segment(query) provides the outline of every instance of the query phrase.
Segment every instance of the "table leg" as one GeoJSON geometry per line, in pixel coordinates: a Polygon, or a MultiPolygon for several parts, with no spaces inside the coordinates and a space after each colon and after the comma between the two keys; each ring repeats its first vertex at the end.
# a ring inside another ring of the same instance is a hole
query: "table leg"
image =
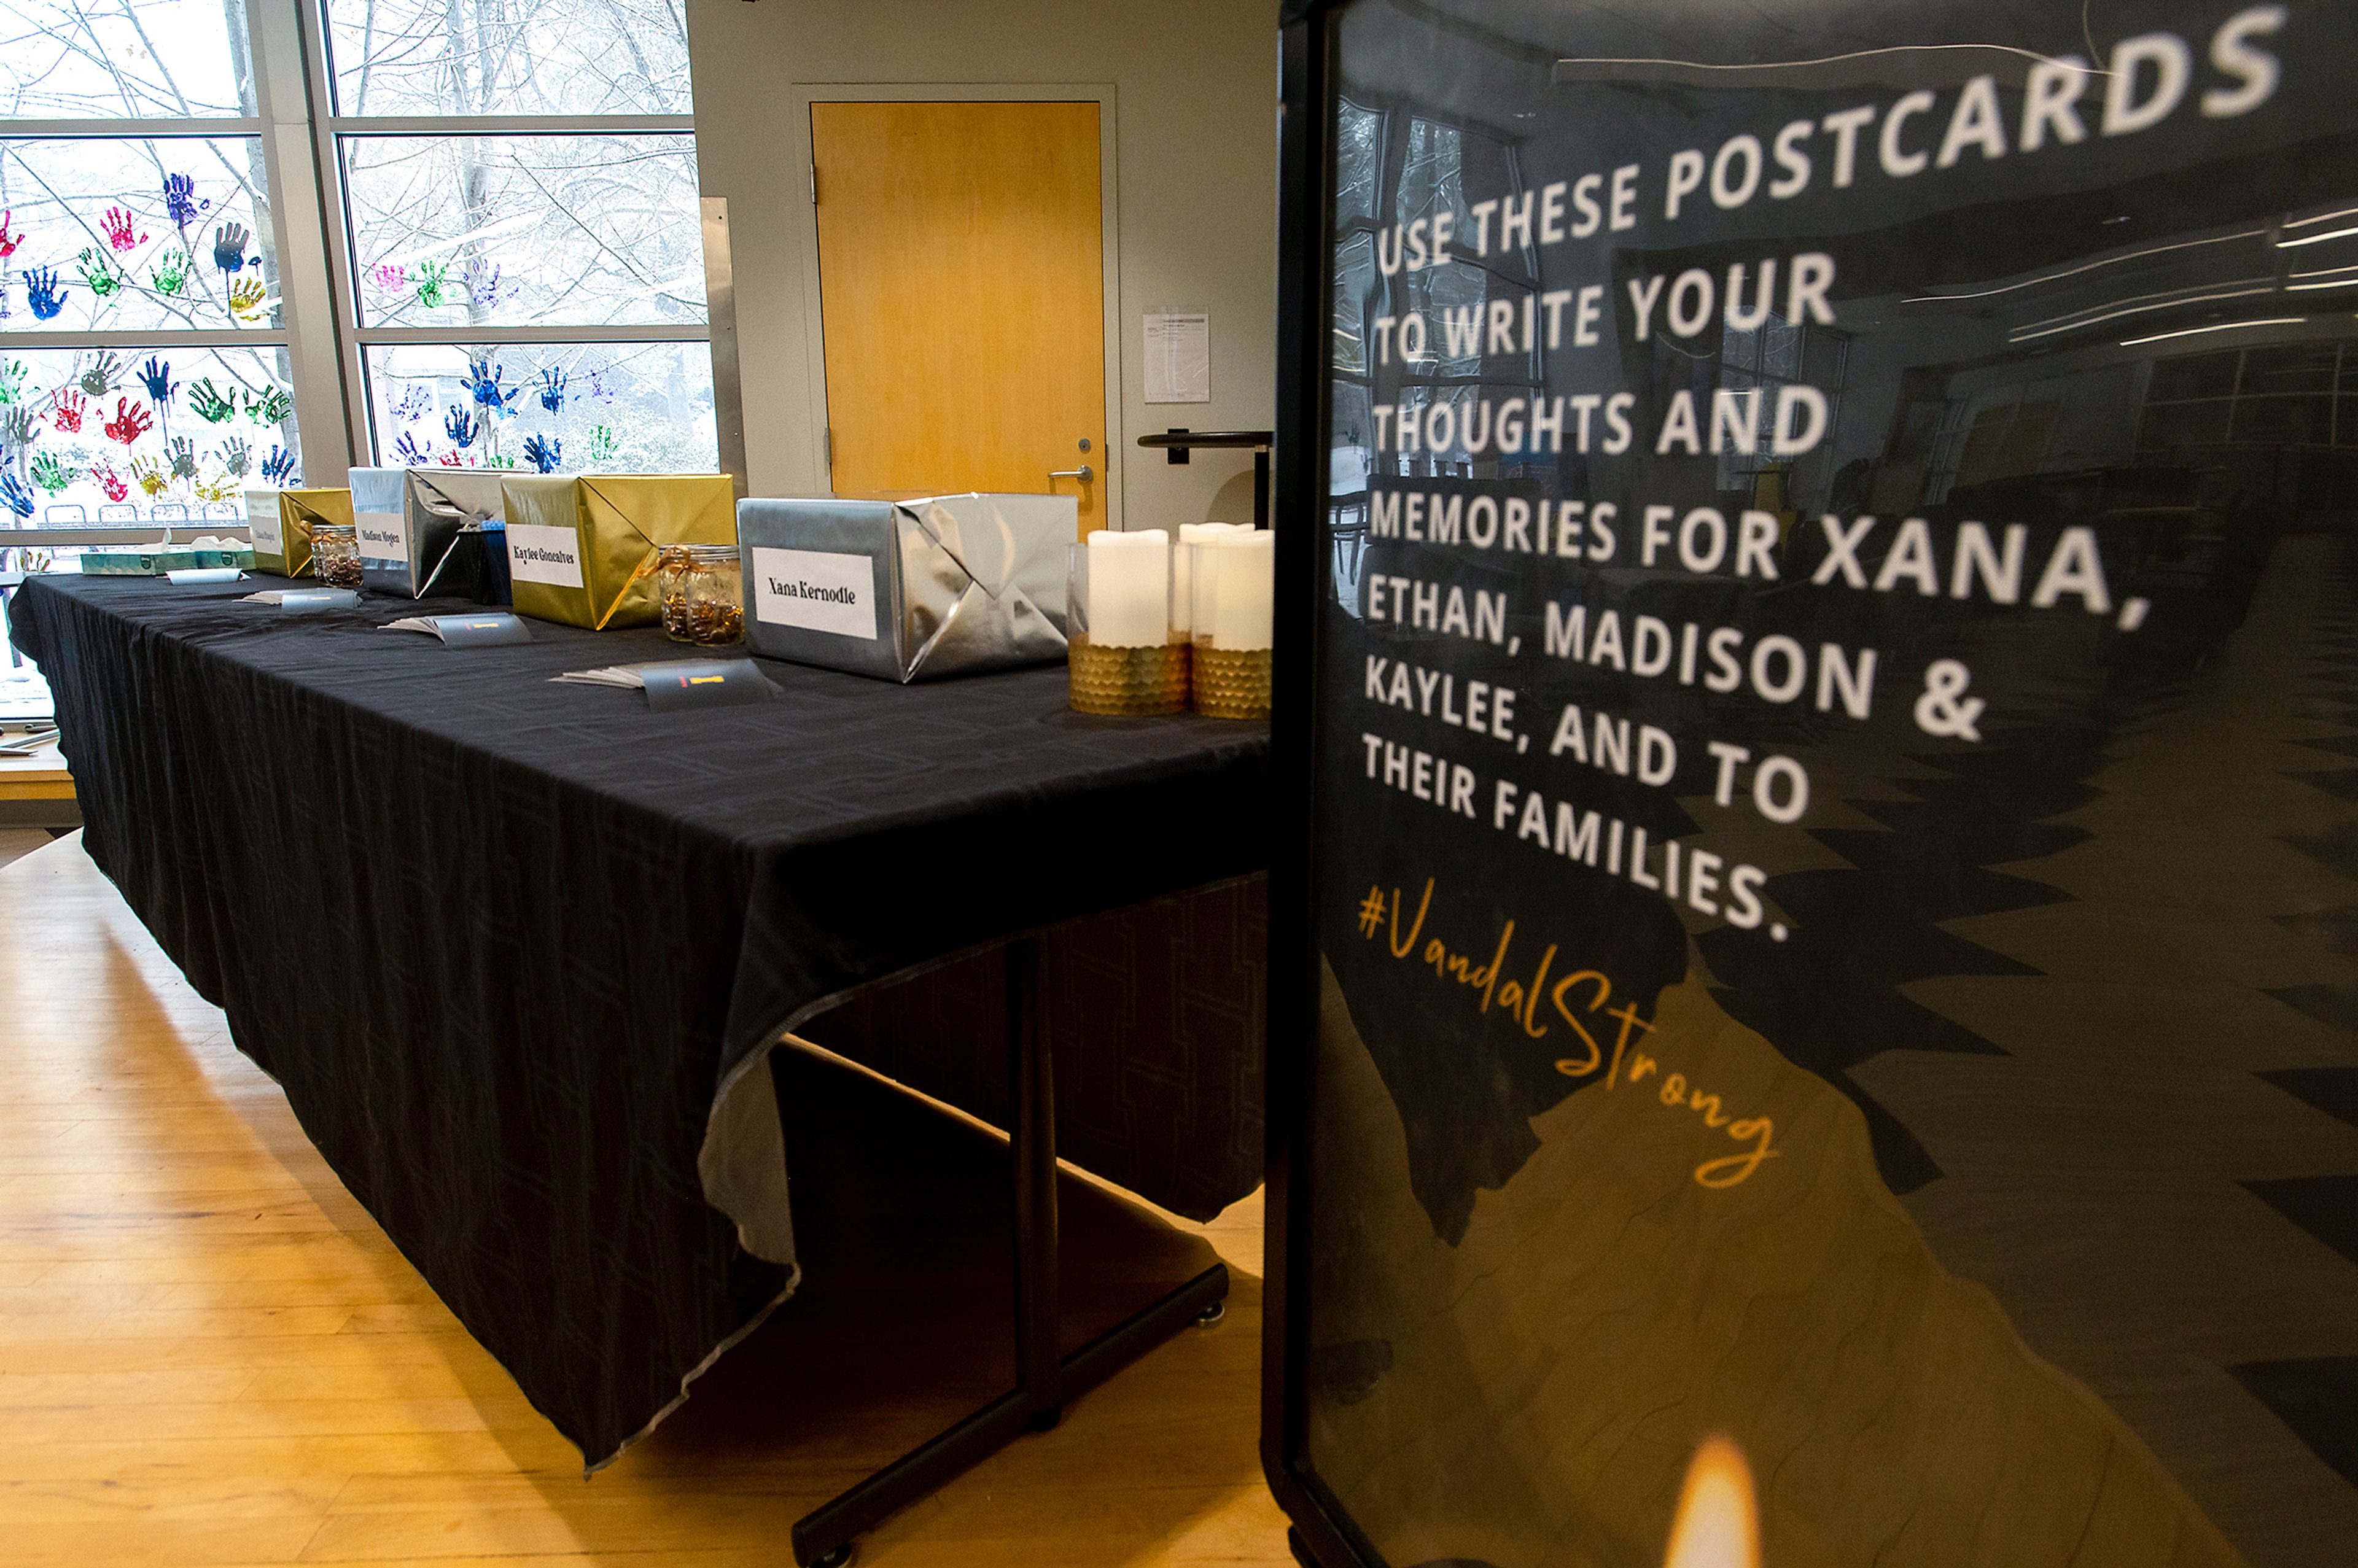
{"type": "Polygon", "coordinates": [[[1039,939],[1026,936],[1011,943],[1006,950],[1007,1034],[1012,1131],[1016,1386],[1032,1408],[1028,1426],[1036,1432],[1053,1428],[1060,1419],[1062,1400],[1059,1357],[1059,1238],[1053,1063],[1039,1024],[1039,939]]]}
{"type": "Polygon", "coordinates": [[[972,1467],[1027,1431],[1044,1431],[1056,1425],[1066,1400],[1078,1397],[1191,1323],[1212,1324],[1221,1316],[1228,1282],[1225,1264],[1214,1265],[1070,1354],[1060,1357],[1056,1150],[1052,1058],[1039,1022],[1039,939],[1025,936],[1007,947],[1007,1034],[1011,1088],[1016,1388],[796,1521],[791,1533],[795,1561],[806,1568],[839,1568],[850,1561],[854,1538],[972,1467]]]}

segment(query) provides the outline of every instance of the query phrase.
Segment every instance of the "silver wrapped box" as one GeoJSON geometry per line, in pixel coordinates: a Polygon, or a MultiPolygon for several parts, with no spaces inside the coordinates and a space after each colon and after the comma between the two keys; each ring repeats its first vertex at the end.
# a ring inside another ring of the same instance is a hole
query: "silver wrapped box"
{"type": "Polygon", "coordinates": [[[415,583],[404,509],[406,469],[355,467],[349,471],[355,526],[365,587],[414,596],[415,583]]]}
{"type": "Polygon", "coordinates": [[[502,484],[511,470],[429,468],[354,468],[350,480],[365,587],[414,598],[426,596],[430,583],[436,594],[477,595],[481,566],[476,565],[463,582],[448,575],[435,583],[436,569],[445,564],[463,527],[503,520],[502,484]]]}
{"type": "Polygon", "coordinates": [[[1068,495],[968,493],[899,501],[750,499],[737,503],[747,640],[753,653],[900,682],[1061,662],[1066,656],[1065,596],[1068,548],[1077,538],[1077,503],[1068,495]]]}

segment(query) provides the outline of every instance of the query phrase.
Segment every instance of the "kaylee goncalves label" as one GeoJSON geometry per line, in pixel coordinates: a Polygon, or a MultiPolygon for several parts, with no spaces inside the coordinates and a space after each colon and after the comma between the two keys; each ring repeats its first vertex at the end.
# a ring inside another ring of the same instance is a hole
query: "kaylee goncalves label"
{"type": "Polygon", "coordinates": [[[870,640],[879,637],[874,592],[875,564],[871,557],[758,546],[752,550],[755,618],[764,622],[870,640]]]}
{"type": "Polygon", "coordinates": [[[408,562],[406,520],[401,513],[355,513],[356,532],[360,555],[364,561],[406,567],[408,562]]]}
{"type": "Polygon", "coordinates": [[[576,589],[584,587],[578,533],[567,528],[511,523],[506,530],[512,576],[514,579],[576,589]]]}

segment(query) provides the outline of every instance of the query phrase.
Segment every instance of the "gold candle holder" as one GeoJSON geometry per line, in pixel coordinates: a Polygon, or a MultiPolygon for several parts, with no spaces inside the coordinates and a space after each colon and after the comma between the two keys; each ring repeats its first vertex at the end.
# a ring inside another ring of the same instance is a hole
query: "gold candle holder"
{"type": "Polygon", "coordinates": [[[1098,646],[1076,635],[1069,643],[1070,706],[1075,711],[1100,715],[1161,715],[1184,711],[1189,702],[1189,648],[1184,643],[1132,647],[1098,646]]]}
{"type": "Polygon", "coordinates": [[[1228,719],[1266,719],[1271,716],[1272,705],[1272,650],[1220,650],[1203,641],[1194,649],[1193,707],[1202,716],[1228,719]]]}

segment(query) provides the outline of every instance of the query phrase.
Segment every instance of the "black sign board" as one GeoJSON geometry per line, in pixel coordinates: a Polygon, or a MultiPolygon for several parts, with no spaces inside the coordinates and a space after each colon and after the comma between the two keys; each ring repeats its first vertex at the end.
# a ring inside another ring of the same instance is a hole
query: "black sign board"
{"type": "Polygon", "coordinates": [[[1306,1558],[1330,1568],[1731,1568],[1742,1564],[2349,1564],[2358,1534],[2358,8],[2342,0],[2099,0],[2092,6],[1946,0],[1632,0],[1617,5],[1360,0],[1289,6],[1283,58],[1279,761],[1301,828],[1273,885],[1271,1268],[1265,1462],[1306,1558]]]}

